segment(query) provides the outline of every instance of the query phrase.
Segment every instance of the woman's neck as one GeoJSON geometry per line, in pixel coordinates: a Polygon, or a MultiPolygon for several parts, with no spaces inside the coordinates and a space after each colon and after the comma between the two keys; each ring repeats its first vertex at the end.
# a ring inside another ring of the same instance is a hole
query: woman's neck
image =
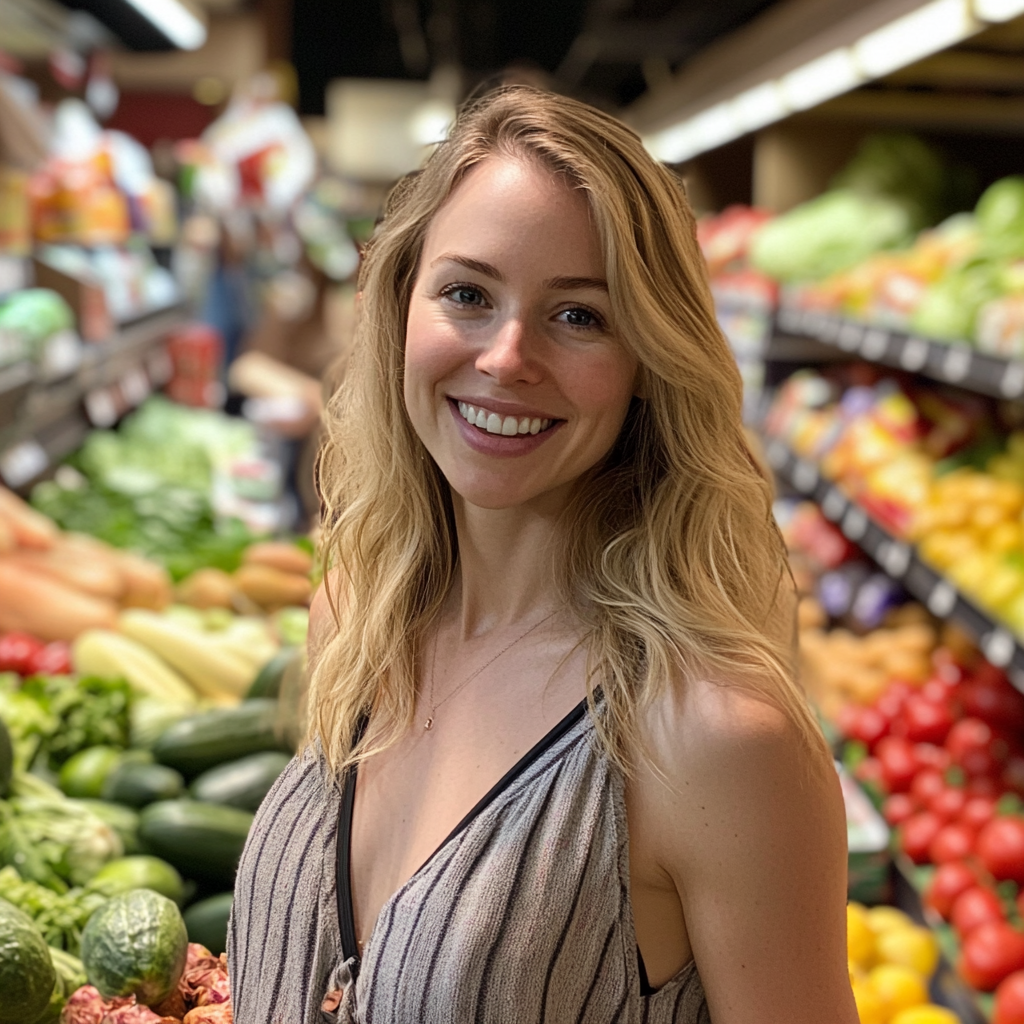
{"type": "Polygon", "coordinates": [[[559,517],[565,502],[544,501],[508,509],[492,510],[470,505],[454,495],[460,569],[460,579],[453,597],[452,613],[458,615],[460,639],[470,639],[504,627],[543,617],[557,608],[556,559],[559,517]]]}

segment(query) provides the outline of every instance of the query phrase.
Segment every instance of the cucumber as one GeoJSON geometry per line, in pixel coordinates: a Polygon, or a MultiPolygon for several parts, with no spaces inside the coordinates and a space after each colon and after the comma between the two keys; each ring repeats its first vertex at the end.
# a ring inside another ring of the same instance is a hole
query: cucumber
{"type": "Polygon", "coordinates": [[[204,946],[217,956],[226,951],[227,933],[228,925],[233,899],[233,892],[224,892],[191,905],[185,910],[183,915],[188,933],[189,942],[204,946]]]}
{"type": "Polygon", "coordinates": [[[104,800],[136,808],[140,808],[159,800],[174,799],[182,795],[185,783],[181,773],[165,765],[137,763],[122,764],[106,779],[102,794],[104,800]]]}
{"type": "Polygon", "coordinates": [[[4,799],[8,794],[13,773],[13,748],[9,733],[3,721],[0,719],[0,799],[4,799]]]}
{"type": "Polygon", "coordinates": [[[167,861],[186,876],[224,889],[232,886],[237,865],[254,817],[251,813],[234,808],[190,800],[172,800],[153,803],[142,811],[140,821],[140,837],[149,852],[167,861]]]}
{"type": "Polygon", "coordinates": [[[153,746],[153,754],[159,762],[180,771],[186,778],[193,778],[209,768],[256,752],[286,749],[276,733],[278,709],[276,700],[255,699],[231,708],[218,708],[183,719],[167,728],[153,746]]]}
{"type": "Polygon", "coordinates": [[[195,800],[235,807],[250,811],[256,810],[273,784],[290,761],[289,754],[276,751],[263,751],[212,768],[196,778],[190,787],[190,792],[195,800]]]}
{"type": "Polygon", "coordinates": [[[245,696],[247,701],[260,698],[275,698],[279,696],[282,680],[287,669],[297,658],[301,657],[301,650],[296,647],[285,647],[272,657],[260,670],[245,696]]]}

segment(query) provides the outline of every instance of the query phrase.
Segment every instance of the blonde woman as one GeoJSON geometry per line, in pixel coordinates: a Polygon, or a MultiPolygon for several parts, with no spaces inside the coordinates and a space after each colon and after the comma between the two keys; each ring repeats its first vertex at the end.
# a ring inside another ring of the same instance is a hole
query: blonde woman
{"type": "Polygon", "coordinates": [[[577,102],[518,86],[487,96],[468,109],[419,175],[395,191],[363,266],[361,323],[347,380],[329,405],[320,481],[326,504],[324,546],[332,571],[316,606],[308,744],[264,802],[241,860],[229,950],[236,1019],[243,1024],[334,1022],[429,1024],[856,1024],[845,953],[846,828],[839,786],[821,735],[792,677],[793,602],[783,547],[770,515],[770,488],[743,439],[739,374],[716,324],[689,208],[679,184],[620,122],[577,102]]]}

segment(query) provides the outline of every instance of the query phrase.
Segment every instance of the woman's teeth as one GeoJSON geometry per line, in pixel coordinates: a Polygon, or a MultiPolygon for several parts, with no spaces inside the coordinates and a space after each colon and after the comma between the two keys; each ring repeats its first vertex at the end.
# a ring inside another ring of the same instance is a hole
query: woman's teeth
{"type": "Polygon", "coordinates": [[[511,436],[530,434],[535,435],[551,426],[554,420],[537,418],[507,416],[503,418],[497,414],[482,408],[477,408],[464,402],[458,402],[458,408],[460,413],[467,422],[490,433],[511,436]]]}

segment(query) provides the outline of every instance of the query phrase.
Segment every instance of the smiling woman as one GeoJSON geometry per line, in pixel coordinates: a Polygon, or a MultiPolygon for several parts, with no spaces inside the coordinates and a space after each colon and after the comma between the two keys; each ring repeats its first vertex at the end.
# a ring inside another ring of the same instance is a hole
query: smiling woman
{"type": "Polygon", "coordinates": [[[845,956],[845,821],[840,790],[824,741],[793,677],[793,597],[766,478],[744,441],[738,372],[716,323],[687,201],[676,178],[649,158],[636,135],[611,117],[568,99],[518,87],[489,95],[467,109],[418,175],[395,190],[363,265],[361,323],[348,376],[329,406],[321,464],[327,584],[313,605],[308,743],[261,807],[239,869],[229,951],[237,1019],[253,1024],[336,1022],[660,1024],[856,1024],[845,956]]]}

